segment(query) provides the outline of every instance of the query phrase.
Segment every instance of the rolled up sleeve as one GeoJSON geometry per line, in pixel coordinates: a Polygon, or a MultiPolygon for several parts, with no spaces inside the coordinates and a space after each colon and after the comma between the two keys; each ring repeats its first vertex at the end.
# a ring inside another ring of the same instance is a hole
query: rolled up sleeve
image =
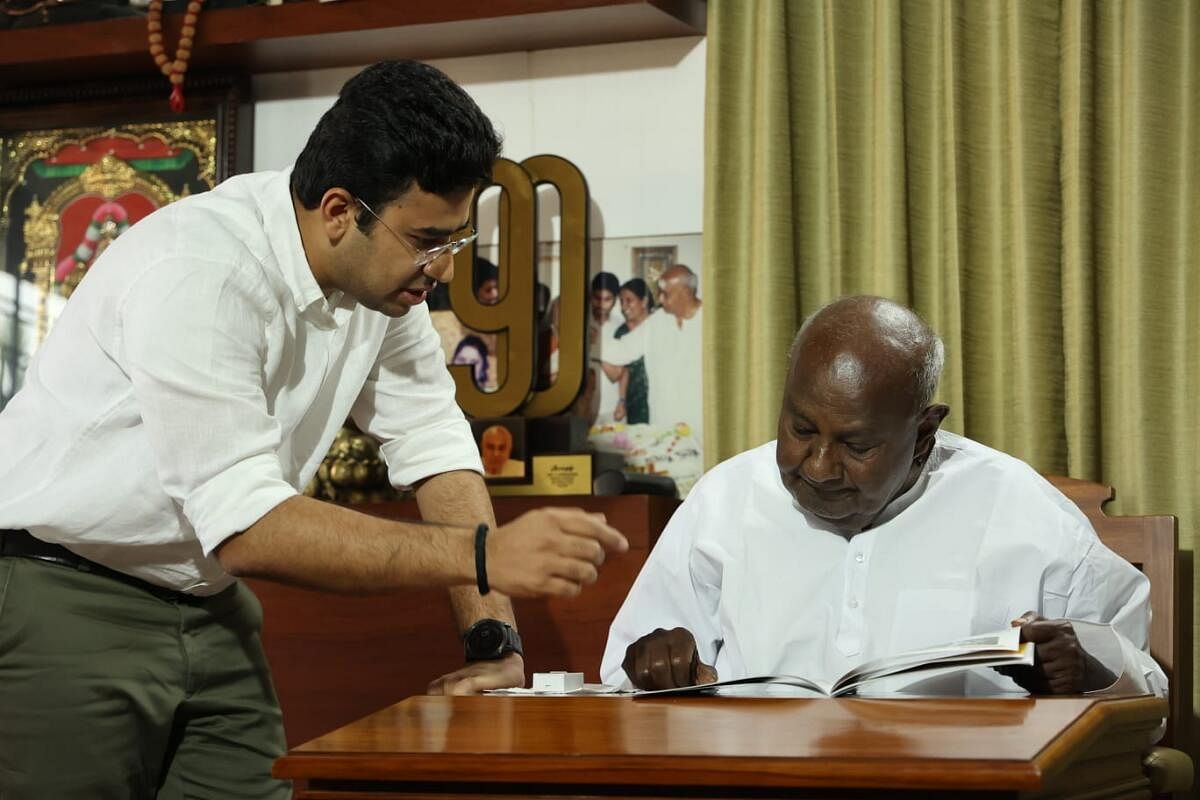
{"type": "Polygon", "coordinates": [[[439,337],[424,306],[418,306],[404,316],[390,322],[377,360],[352,410],[352,417],[359,428],[380,441],[382,454],[388,466],[390,483],[398,487],[407,487],[433,475],[458,470],[469,470],[482,474],[482,462],[469,424],[455,401],[455,384],[446,367],[439,337]]]}
{"type": "Polygon", "coordinates": [[[298,493],[284,478],[278,458],[282,430],[270,411],[263,387],[268,329],[273,313],[268,293],[222,263],[197,259],[165,268],[147,269],[121,303],[121,358],[130,378],[163,490],[178,504],[207,556],[226,538],[249,527],[278,504],[298,493]]]}

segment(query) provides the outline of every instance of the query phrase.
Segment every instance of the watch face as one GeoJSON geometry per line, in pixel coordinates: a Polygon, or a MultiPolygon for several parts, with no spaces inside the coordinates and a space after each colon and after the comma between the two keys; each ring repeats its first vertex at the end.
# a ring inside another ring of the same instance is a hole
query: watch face
{"type": "Polygon", "coordinates": [[[503,624],[494,620],[485,620],[478,623],[469,631],[466,641],[467,652],[474,657],[488,657],[497,655],[505,641],[505,630],[503,624]]]}

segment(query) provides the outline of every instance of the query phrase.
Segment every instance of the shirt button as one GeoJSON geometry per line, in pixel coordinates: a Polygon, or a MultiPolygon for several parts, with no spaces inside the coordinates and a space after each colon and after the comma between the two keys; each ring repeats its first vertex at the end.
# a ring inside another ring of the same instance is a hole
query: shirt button
{"type": "Polygon", "coordinates": [[[858,601],[855,599],[851,599],[848,604],[850,608],[855,609],[858,607],[858,601]]]}
{"type": "Polygon", "coordinates": [[[855,555],[855,561],[858,563],[863,563],[865,559],[864,553],[858,551],[855,555]]]}

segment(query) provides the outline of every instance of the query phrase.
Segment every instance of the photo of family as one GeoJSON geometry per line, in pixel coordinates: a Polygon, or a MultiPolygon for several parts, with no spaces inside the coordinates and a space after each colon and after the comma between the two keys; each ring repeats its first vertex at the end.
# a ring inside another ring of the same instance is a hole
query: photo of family
{"type": "Polygon", "coordinates": [[[586,384],[574,411],[589,420],[590,440],[598,450],[623,453],[627,471],[668,476],[675,480],[680,497],[685,495],[702,471],[703,418],[702,405],[702,302],[699,277],[700,241],[699,235],[604,241],[589,280],[589,368],[586,384]]]}
{"type": "MultiPolygon", "coordinates": [[[[629,471],[671,476],[683,497],[702,472],[703,415],[702,410],[702,299],[699,274],[701,236],[697,235],[592,240],[587,302],[587,367],[581,392],[569,412],[587,421],[591,443],[599,450],[623,453],[629,471]]],[[[447,363],[471,365],[476,386],[485,391],[495,391],[500,379],[496,334],[475,331],[460,324],[445,294],[437,293],[429,299],[433,322],[441,337],[447,363]]],[[[558,353],[559,262],[557,241],[539,244],[537,262],[538,390],[553,384],[557,377],[558,353]]],[[[470,279],[477,301],[486,306],[500,300],[498,269],[493,261],[495,246],[482,245],[478,249],[470,279]]],[[[503,447],[498,431],[488,440],[495,449],[503,447]]],[[[490,477],[503,478],[498,469],[488,471],[490,477]]]]}

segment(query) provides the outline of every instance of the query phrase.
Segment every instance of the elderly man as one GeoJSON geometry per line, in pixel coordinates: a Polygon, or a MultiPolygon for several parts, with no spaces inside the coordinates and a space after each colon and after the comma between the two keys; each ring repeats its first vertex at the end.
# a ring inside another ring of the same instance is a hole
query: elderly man
{"type": "Polygon", "coordinates": [[[511,458],[513,447],[513,435],[508,428],[500,424],[494,424],[484,430],[480,438],[480,448],[485,475],[489,477],[516,477],[525,475],[525,464],[523,460],[511,458]]]}
{"type": "Polygon", "coordinates": [[[697,295],[698,285],[697,276],[688,266],[677,264],[664,271],[658,281],[660,310],[651,314],[644,323],[618,340],[605,343],[603,354],[605,372],[611,376],[619,376],[619,368],[644,357],[649,393],[649,422],[653,425],[669,427],[683,421],[690,426],[698,441],[702,441],[702,302],[697,295]]]}
{"type": "MultiPolygon", "coordinates": [[[[612,626],[600,676],[606,682],[656,688],[765,674],[793,674],[831,680],[857,664],[897,652],[1020,624],[1024,640],[1036,643],[1037,664],[1009,676],[1033,693],[1069,693],[1110,687],[1119,676],[1122,688],[1166,694],[1166,677],[1147,652],[1148,582],[1139,572],[1104,546],[1077,508],[1026,464],[968,439],[938,430],[949,407],[931,402],[943,363],[942,343],[913,311],[881,298],[853,297],[830,304],[804,323],[793,345],[776,440],[719,464],[700,481],[665,530],[612,626]]],[[[1010,681],[992,671],[959,676],[958,690],[1016,690],[1010,681]]]]}

